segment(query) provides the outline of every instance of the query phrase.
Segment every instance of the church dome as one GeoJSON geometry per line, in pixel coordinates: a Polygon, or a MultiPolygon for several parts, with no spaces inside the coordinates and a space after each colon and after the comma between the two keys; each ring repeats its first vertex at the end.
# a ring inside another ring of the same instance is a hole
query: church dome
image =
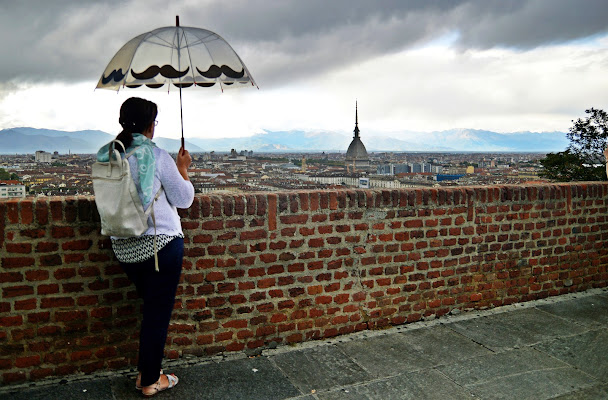
{"type": "Polygon", "coordinates": [[[358,125],[358,107],[356,103],[356,112],[355,123],[354,136],[352,141],[349,146],[345,156],[345,160],[347,167],[353,166],[353,171],[356,169],[368,169],[370,166],[370,162],[367,150],[366,149],[359,136],[360,131],[358,125]]]}
{"type": "Polygon", "coordinates": [[[370,160],[366,149],[359,136],[355,136],[350,144],[346,153],[346,160],[370,160]]]}

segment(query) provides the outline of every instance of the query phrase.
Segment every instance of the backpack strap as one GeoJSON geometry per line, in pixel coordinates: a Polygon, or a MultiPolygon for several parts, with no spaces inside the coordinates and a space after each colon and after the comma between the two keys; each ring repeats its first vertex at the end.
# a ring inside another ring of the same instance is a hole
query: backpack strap
{"type": "MultiPolygon", "coordinates": [[[[133,155],[138,148],[142,146],[138,146],[136,147],[127,154],[125,156],[125,158],[128,158],[133,155]]],[[[126,153],[126,149],[125,152],[126,153]]]]}
{"type": "Polygon", "coordinates": [[[111,144],[109,147],[109,151],[110,159],[114,150],[116,147],[111,145],[117,142],[123,150],[123,154],[125,154],[124,159],[128,158],[134,154],[137,149],[142,146],[138,146],[134,148],[128,153],[126,153],[126,149],[124,145],[120,140],[115,139],[110,142],[111,144]]]}
{"type": "Polygon", "coordinates": [[[112,155],[114,151],[116,148],[116,146],[114,146],[114,143],[118,143],[122,149],[124,154],[126,151],[124,144],[119,140],[115,139],[110,142],[109,151],[109,159],[110,161],[112,159],[112,155]]]}
{"type": "Polygon", "coordinates": [[[156,224],[154,210],[154,204],[158,199],[162,193],[163,187],[161,186],[148,209],[150,212],[146,210],[145,214],[150,214],[152,218],[154,227],[154,242],[153,240],[154,245],[155,269],[156,272],[159,272],[158,259],[157,237],[156,224]]]}

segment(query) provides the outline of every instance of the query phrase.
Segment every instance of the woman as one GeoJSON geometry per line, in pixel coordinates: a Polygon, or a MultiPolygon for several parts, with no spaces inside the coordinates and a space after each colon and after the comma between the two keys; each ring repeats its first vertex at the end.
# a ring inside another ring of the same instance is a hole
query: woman
{"type": "MultiPolygon", "coordinates": [[[[155,103],[139,98],[130,98],[121,105],[119,122],[123,129],[116,139],[123,143],[128,153],[135,149],[135,153],[128,159],[132,175],[145,210],[154,202],[158,261],[158,271],[155,270],[154,243],[155,230],[151,217],[148,222],[149,229],[140,237],[126,238],[111,237],[112,247],[121,266],[136,287],[138,293],[143,299],[143,318],[141,322],[138,368],[139,374],[136,381],[136,388],[146,396],[152,396],[161,391],[174,387],[179,381],[175,375],[162,374],[161,365],[167,333],[181,271],[183,255],[183,234],[177,208],[189,208],[193,201],[194,189],[189,179],[187,170],[191,163],[191,157],[185,149],[180,148],[176,163],[167,152],[157,147],[152,141],[156,125],[157,107],[155,103]],[[163,190],[156,201],[153,200],[162,185],[163,190]]],[[[97,157],[99,161],[108,161],[108,144],[99,150],[97,157]]]]}

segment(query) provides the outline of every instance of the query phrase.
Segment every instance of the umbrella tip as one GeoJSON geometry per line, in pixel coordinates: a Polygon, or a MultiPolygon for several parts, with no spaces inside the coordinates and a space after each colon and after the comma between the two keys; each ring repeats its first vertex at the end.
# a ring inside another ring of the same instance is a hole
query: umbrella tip
{"type": "Polygon", "coordinates": [[[180,26],[179,21],[179,16],[176,16],[176,26],[179,27],[180,26]]]}

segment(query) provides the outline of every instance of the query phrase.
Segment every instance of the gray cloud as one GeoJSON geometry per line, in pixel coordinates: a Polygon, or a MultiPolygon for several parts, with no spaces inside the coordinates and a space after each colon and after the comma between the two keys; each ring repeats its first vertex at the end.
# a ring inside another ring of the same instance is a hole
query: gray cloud
{"type": "Polygon", "coordinates": [[[69,81],[96,80],[114,53],[130,38],[160,26],[173,25],[175,14],[181,14],[181,25],[204,27],[217,32],[226,38],[241,55],[259,83],[267,88],[289,80],[311,77],[332,69],[358,63],[375,56],[393,53],[408,47],[455,32],[459,34],[457,45],[461,48],[508,47],[526,49],[608,33],[608,8],[603,0],[538,0],[516,1],[492,0],[434,0],[427,1],[407,0],[287,0],[279,2],[268,0],[235,0],[228,2],[216,0],[189,1],[133,0],[80,1],[76,0],[28,0],[15,2],[0,0],[0,33],[4,39],[0,48],[5,55],[0,66],[0,81],[69,81]]]}
{"type": "Polygon", "coordinates": [[[461,33],[460,43],[464,46],[487,48],[502,46],[526,49],[544,45],[570,41],[608,32],[608,6],[604,0],[581,0],[577,1],[563,0],[501,1],[497,0],[490,1],[471,1],[464,4],[459,12],[459,16],[455,19],[455,25],[461,33]]]}

